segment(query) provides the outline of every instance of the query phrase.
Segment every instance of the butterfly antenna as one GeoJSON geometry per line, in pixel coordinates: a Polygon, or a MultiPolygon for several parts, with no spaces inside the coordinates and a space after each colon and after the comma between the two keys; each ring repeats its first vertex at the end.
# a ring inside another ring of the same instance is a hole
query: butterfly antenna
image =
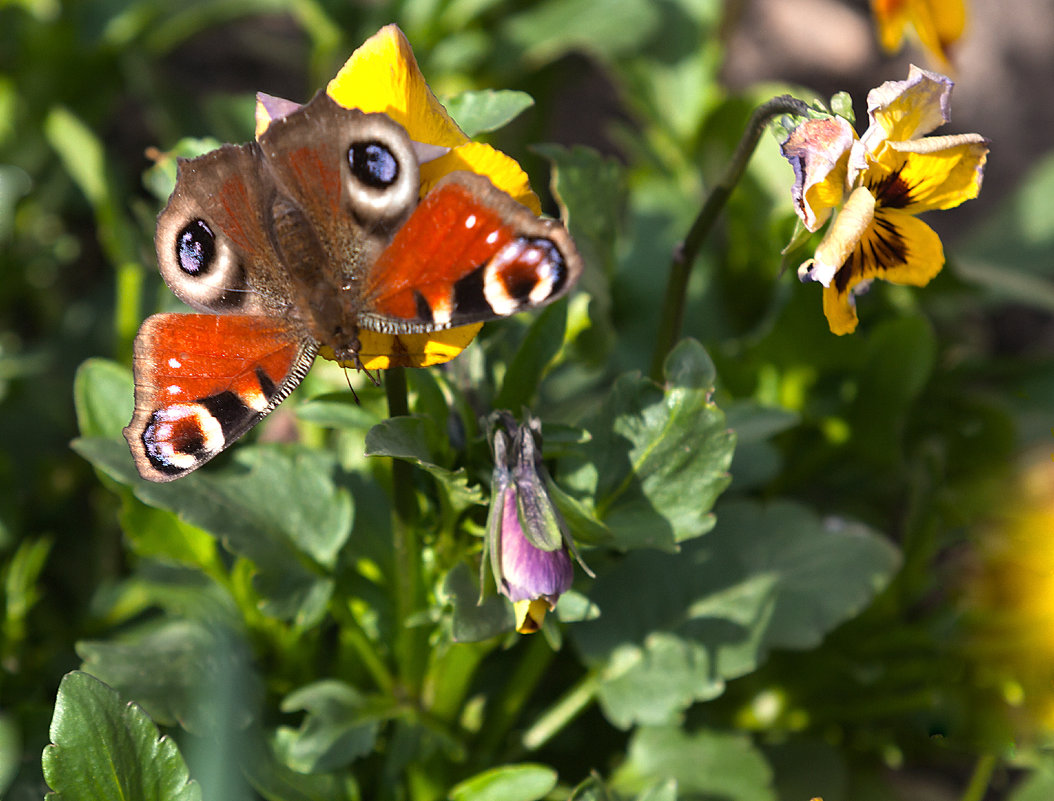
{"type": "Polygon", "coordinates": [[[346,366],[342,366],[348,387],[352,394],[356,405],[361,405],[360,400],[350,380],[349,370],[346,366]]]}

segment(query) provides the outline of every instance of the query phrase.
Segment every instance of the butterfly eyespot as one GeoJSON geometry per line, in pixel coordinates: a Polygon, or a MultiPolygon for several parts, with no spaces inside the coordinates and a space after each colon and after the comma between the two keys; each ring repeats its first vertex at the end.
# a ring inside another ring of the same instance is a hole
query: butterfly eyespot
{"type": "Polygon", "coordinates": [[[352,174],[365,185],[378,189],[390,186],[399,179],[399,163],[392,151],[379,141],[355,142],[348,148],[348,159],[352,174]]]}
{"type": "Polygon", "coordinates": [[[176,239],[176,257],[178,265],[183,272],[191,276],[198,276],[208,272],[214,262],[216,250],[214,234],[203,220],[197,219],[192,221],[183,228],[176,239]]]}

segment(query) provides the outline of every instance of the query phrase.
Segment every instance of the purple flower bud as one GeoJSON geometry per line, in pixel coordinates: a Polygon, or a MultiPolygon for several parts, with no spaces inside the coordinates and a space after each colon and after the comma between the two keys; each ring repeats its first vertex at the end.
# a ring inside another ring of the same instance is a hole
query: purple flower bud
{"type": "Polygon", "coordinates": [[[513,602],[517,629],[520,633],[532,633],[540,628],[546,613],[554,608],[561,594],[570,589],[574,576],[571,557],[573,547],[564,522],[549,496],[546,486],[546,476],[540,457],[540,425],[533,417],[521,426],[507,413],[497,413],[492,438],[495,461],[492,483],[492,497],[486,544],[492,572],[499,591],[513,602]]]}
{"type": "Polygon", "coordinates": [[[527,600],[544,599],[552,609],[560,595],[569,589],[573,580],[573,570],[570,557],[565,547],[547,551],[534,547],[527,539],[519,520],[516,491],[506,492],[500,537],[501,592],[515,603],[527,600]]]}

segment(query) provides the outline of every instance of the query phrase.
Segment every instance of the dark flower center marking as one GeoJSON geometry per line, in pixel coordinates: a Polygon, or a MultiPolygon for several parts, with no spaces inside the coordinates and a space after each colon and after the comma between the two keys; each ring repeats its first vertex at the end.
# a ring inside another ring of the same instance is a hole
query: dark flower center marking
{"type": "Polygon", "coordinates": [[[869,182],[868,187],[876,199],[876,205],[885,208],[904,208],[914,201],[913,191],[916,187],[909,184],[901,175],[904,165],[901,165],[896,171],[873,183],[869,182]]]}
{"type": "Polygon", "coordinates": [[[866,277],[868,266],[875,268],[880,272],[906,263],[908,250],[906,242],[895,224],[878,211],[865,235],[853,250],[846,262],[835,274],[834,282],[840,294],[846,292],[853,276],[866,277]]]}

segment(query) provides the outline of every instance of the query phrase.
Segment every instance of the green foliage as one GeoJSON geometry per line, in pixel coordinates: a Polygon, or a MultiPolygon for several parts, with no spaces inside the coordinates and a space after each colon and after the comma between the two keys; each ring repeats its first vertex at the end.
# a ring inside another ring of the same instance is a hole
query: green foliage
{"type": "Polygon", "coordinates": [[[481,91],[466,91],[449,99],[445,104],[448,111],[468,137],[473,138],[480,134],[498,130],[506,125],[534,104],[534,100],[528,93],[510,90],[485,90],[481,91]]]}
{"type": "MultiPolygon", "coordinates": [[[[984,542],[1023,509],[1016,459],[1033,448],[1049,459],[1054,390],[1050,343],[1054,162],[1044,161],[966,236],[943,236],[949,264],[927,289],[881,286],[859,301],[859,332],[837,339],[826,329],[819,290],[786,277],[816,244],[792,213],[790,169],[766,136],[731,195],[685,286],[685,324],[662,318],[663,298],[679,246],[733,153],[753,108],[788,88],[769,84],[731,92],[721,78],[732,5],[715,0],[410,0],[398,3],[132,0],[99,4],[42,1],[0,4],[0,734],[0,795],[61,798],[475,801],[629,801],[908,798],[917,771],[946,785],[981,798],[988,770],[1015,801],[1052,796],[1049,726],[1035,713],[1049,697],[1049,664],[1014,661],[1043,639],[1008,608],[969,610],[961,599],[983,597],[984,542]],[[121,432],[132,414],[132,338],[146,314],[184,309],[158,278],[153,250],[154,218],[174,186],[176,159],[252,137],[254,91],[309,98],[368,35],[393,19],[407,32],[426,77],[465,132],[488,140],[524,165],[547,213],[568,225],[586,266],[576,293],[540,312],[492,324],[450,365],[380,378],[386,389],[320,361],[293,395],[254,432],[206,467],[168,485],[140,480],[121,432]],[[588,564],[534,637],[515,635],[513,607],[479,571],[491,497],[487,417],[496,409],[540,417],[547,492],[588,564]],[[654,354],[661,331],[677,345],[654,354]]],[[[850,119],[864,98],[838,93],[829,107],[850,119]]],[[[1005,604],[1030,580],[1017,577],[996,600],[1005,604]]],[[[883,69],[870,85],[904,76],[883,69]]]]}
{"type": "Polygon", "coordinates": [[[106,798],[133,798],[145,801],[199,801],[202,796],[200,787],[188,777],[187,766],[173,740],[160,735],[157,727],[138,706],[121,700],[117,692],[87,674],[75,672],[65,676],[59,689],[50,733],[52,744],[45,749],[43,760],[45,778],[52,790],[50,798],[72,801],[106,798]]]}

